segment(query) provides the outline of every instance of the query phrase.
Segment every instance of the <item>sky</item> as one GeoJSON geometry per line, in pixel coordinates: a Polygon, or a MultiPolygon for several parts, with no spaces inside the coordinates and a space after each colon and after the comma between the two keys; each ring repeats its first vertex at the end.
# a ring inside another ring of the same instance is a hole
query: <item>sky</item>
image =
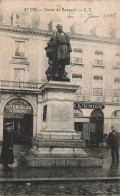
{"type": "Polygon", "coordinates": [[[55,18],[53,19],[59,18],[64,28],[64,31],[68,32],[71,25],[75,22],[81,23],[81,27],[83,24],[83,30],[84,28],[86,32],[93,28],[96,24],[102,25],[106,28],[107,28],[111,27],[120,29],[120,0],[83,0],[73,0],[75,1],[65,0],[61,1],[57,0],[33,0],[31,1],[27,0],[21,1],[23,0],[6,0],[2,1],[2,0],[0,2],[0,8],[3,9],[5,14],[6,14],[12,11],[20,10],[24,12],[28,12],[40,15],[41,26],[42,24],[44,28],[47,28],[47,26],[51,19],[55,18]]]}

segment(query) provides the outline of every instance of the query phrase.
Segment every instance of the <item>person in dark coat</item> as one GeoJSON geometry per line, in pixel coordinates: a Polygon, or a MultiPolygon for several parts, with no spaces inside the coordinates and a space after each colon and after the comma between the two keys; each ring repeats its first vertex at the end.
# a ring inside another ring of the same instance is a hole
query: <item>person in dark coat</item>
{"type": "Polygon", "coordinates": [[[5,172],[6,170],[11,170],[11,168],[7,165],[10,164],[14,163],[14,158],[13,149],[12,134],[13,124],[11,123],[6,123],[4,127],[3,134],[3,140],[1,154],[1,163],[3,164],[5,172]]]}
{"type": "Polygon", "coordinates": [[[116,130],[115,126],[113,126],[111,127],[112,131],[112,132],[109,133],[108,139],[108,143],[111,148],[111,153],[112,161],[112,165],[115,165],[115,163],[118,167],[119,163],[119,151],[120,137],[120,133],[116,131],[116,130]]]}

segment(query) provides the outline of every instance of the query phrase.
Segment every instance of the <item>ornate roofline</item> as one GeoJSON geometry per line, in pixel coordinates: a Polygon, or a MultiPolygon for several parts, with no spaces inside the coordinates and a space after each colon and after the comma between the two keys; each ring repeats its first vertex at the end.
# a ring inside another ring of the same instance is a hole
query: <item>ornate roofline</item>
{"type": "MultiPolygon", "coordinates": [[[[80,34],[74,34],[69,32],[67,33],[71,39],[72,40],[78,40],[91,42],[104,43],[109,44],[120,45],[120,39],[111,38],[107,37],[100,37],[92,35],[80,34]]],[[[21,33],[27,35],[25,34],[30,34],[35,36],[36,35],[40,36],[40,35],[44,36],[48,36],[48,37],[54,32],[52,31],[45,30],[39,29],[41,30],[36,29],[24,28],[19,28],[7,26],[0,26],[0,31],[3,31],[17,33],[21,33]]]]}

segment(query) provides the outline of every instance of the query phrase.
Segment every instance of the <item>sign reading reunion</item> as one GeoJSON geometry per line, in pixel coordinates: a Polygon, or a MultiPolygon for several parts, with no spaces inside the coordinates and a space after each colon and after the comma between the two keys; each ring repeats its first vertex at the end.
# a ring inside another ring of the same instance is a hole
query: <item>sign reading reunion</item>
{"type": "Polygon", "coordinates": [[[103,109],[106,107],[104,105],[100,104],[91,104],[85,103],[87,104],[79,103],[74,103],[74,108],[78,108],[91,109],[103,109]]]}

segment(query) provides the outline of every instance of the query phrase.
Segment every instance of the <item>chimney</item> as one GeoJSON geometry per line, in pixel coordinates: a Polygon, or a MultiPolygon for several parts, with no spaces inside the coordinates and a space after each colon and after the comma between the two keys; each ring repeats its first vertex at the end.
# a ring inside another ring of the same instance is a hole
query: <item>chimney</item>
{"type": "Polygon", "coordinates": [[[116,39],[120,38],[120,30],[116,28],[117,29],[112,29],[112,32],[111,30],[110,34],[112,38],[116,38],[116,39]]]}
{"type": "Polygon", "coordinates": [[[94,27],[93,28],[91,31],[92,35],[103,37],[104,37],[104,25],[103,24],[99,24],[94,27]]]}

